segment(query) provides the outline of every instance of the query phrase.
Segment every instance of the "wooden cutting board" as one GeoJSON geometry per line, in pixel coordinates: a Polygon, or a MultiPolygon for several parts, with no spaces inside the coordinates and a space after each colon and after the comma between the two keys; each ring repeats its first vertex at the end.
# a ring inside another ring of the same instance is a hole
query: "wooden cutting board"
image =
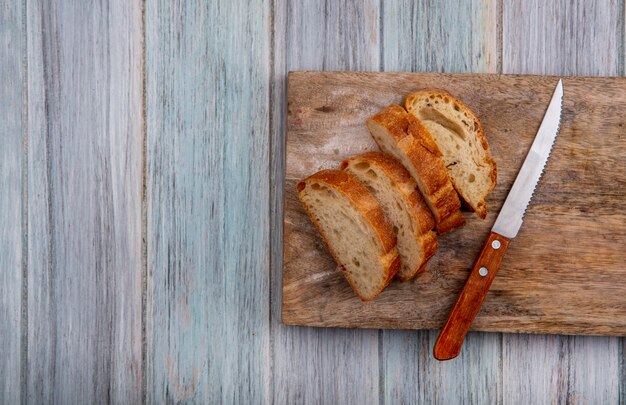
{"type": "MultiPolygon", "coordinates": [[[[537,131],[558,78],[521,75],[462,75],[403,73],[291,72],[288,79],[288,112],[286,154],[284,257],[282,300],[282,320],[285,324],[331,327],[429,329],[442,326],[499,211],[537,131]],[[402,283],[395,281],[374,301],[362,302],[353,294],[295,196],[295,186],[298,181],[323,168],[336,168],[344,158],[377,148],[365,126],[365,120],[391,103],[400,103],[412,91],[430,88],[444,89],[463,100],[476,114],[482,123],[498,167],[498,185],[488,199],[488,216],[484,221],[466,212],[466,227],[440,237],[440,248],[423,273],[414,282],[402,283]]],[[[565,77],[561,131],[518,236],[514,239],[472,329],[486,331],[604,335],[626,335],[626,100],[626,78],[593,78],[565,77]]]]}

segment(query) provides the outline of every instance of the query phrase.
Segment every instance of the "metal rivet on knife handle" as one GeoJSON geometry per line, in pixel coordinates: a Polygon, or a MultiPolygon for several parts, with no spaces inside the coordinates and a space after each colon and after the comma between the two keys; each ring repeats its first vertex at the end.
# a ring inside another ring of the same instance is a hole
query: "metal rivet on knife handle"
{"type": "Polygon", "coordinates": [[[478,313],[482,303],[492,282],[496,275],[502,259],[507,249],[509,240],[501,235],[491,232],[485,243],[481,252],[476,260],[464,287],[461,291],[447,321],[443,327],[434,348],[434,356],[439,360],[446,360],[456,357],[460,352],[466,334],[469,330],[473,320],[478,313]],[[492,248],[492,242],[496,239],[500,241],[501,247],[497,250],[492,248]]]}
{"type": "Polygon", "coordinates": [[[492,243],[492,248],[496,250],[500,248],[501,246],[501,244],[499,240],[494,240],[492,243]]]}

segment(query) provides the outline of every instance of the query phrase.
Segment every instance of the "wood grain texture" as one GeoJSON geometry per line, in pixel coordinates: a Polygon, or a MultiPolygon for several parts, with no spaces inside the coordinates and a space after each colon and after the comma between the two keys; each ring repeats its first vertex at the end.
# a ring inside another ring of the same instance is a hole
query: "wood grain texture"
{"type": "Polygon", "coordinates": [[[603,0],[581,1],[558,0],[547,3],[540,0],[519,1],[511,0],[504,0],[502,7],[502,65],[504,73],[522,73],[527,74],[613,76],[624,74],[621,59],[623,55],[623,2],[616,0],[603,0]]]}
{"type": "MultiPolygon", "coordinates": [[[[387,71],[496,72],[498,61],[497,54],[498,26],[497,22],[498,2],[494,0],[485,0],[438,2],[426,1],[399,1],[383,2],[383,15],[381,59],[381,67],[387,71]]],[[[383,330],[381,345],[385,354],[382,358],[381,377],[385,403],[497,403],[502,400],[501,371],[501,335],[470,332],[464,344],[464,350],[459,359],[443,364],[432,356],[437,331],[405,331],[383,330]]]]}
{"type": "Polygon", "coordinates": [[[286,103],[286,87],[287,71],[297,69],[377,70],[379,61],[379,24],[378,1],[369,0],[364,2],[340,1],[314,2],[294,2],[275,0],[273,7],[274,68],[272,74],[272,191],[271,195],[272,251],[272,269],[273,401],[278,404],[287,403],[379,403],[378,331],[289,327],[281,324],[281,286],[283,255],[282,242],[283,218],[286,103]]]}
{"type": "MultiPolygon", "coordinates": [[[[441,325],[489,231],[531,144],[557,81],[554,77],[528,76],[418,74],[327,72],[291,72],[289,80],[289,98],[286,177],[285,258],[283,276],[283,321],[289,324],[354,327],[409,328],[435,328],[441,325]],[[488,215],[485,221],[466,215],[467,225],[459,231],[440,237],[440,250],[431,261],[426,273],[414,283],[392,284],[372,303],[359,303],[343,280],[295,198],[295,182],[320,169],[336,166],[347,157],[375,147],[363,122],[372,114],[418,88],[443,88],[465,101],[481,120],[498,166],[498,185],[488,200],[488,215]],[[475,92],[476,88],[484,89],[490,97],[475,92]],[[409,304],[398,308],[398,300],[409,304]]],[[[511,244],[480,313],[473,324],[474,330],[546,333],[620,335],[626,333],[626,305],[621,281],[626,271],[619,241],[626,238],[626,217],[623,212],[626,201],[626,160],[614,152],[624,149],[622,109],[626,107],[626,78],[564,78],[565,94],[560,134],[519,234],[511,244]]]]}
{"type": "Polygon", "coordinates": [[[34,403],[137,403],[142,397],[141,215],[142,183],[141,44],[141,5],[139,1],[119,1],[98,5],[52,1],[34,1],[27,4],[28,69],[28,347],[26,363],[25,400],[34,403]]]}
{"type": "Polygon", "coordinates": [[[198,403],[260,403],[269,402],[271,374],[269,308],[269,119],[270,2],[266,1],[158,2],[146,3],[147,119],[147,239],[147,403],[188,401],[198,403]]]}
{"type": "Polygon", "coordinates": [[[386,330],[382,354],[384,366],[381,376],[381,384],[384,389],[384,404],[495,404],[502,403],[503,393],[501,363],[501,334],[489,333],[470,333],[467,337],[460,355],[452,361],[442,362],[435,360],[432,356],[432,349],[437,338],[437,331],[426,331],[386,330]]]}
{"type": "MultiPolygon", "coordinates": [[[[613,76],[623,74],[624,24],[624,3],[616,1],[599,1],[577,2],[560,1],[545,3],[535,1],[521,2],[504,0],[502,14],[502,62],[504,73],[527,73],[569,75],[608,75],[613,76]]],[[[624,359],[620,344],[625,338],[599,337],[503,335],[503,383],[506,391],[513,398],[525,399],[527,403],[623,403],[626,397],[623,390],[620,400],[616,381],[624,381],[626,374],[620,374],[619,361],[624,359]]],[[[580,154],[573,154],[570,159],[590,159],[580,154]]],[[[579,210],[583,211],[588,208],[581,201],[579,210]]],[[[594,136],[604,136],[599,132],[593,132],[594,136]]]]}
{"type": "Polygon", "coordinates": [[[525,403],[548,404],[559,403],[608,404],[621,403],[618,396],[619,372],[620,358],[614,349],[616,338],[547,335],[543,336],[527,335],[504,335],[503,350],[503,382],[505,393],[510,397],[510,403],[525,403]]]}
{"type": "Polygon", "coordinates": [[[23,85],[24,73],[22,67],[24,43],[22,32],[22,2],[0,1],[0,76],[2,80],[0,87],[0,227],[0,299],[0,361],[0,403],[21,403],[21,393],[22,314],[23,222],[23,206],[24,202],[23,177],[24,154],[23,143],[23,85]]]}
{"type": "Polygon", "coordinates": [[[456,0],[443,2],[432,0],[400,0],[398,1],[383,2],[381,68],[386,71],[410,71],[467,72],[495,72],[497,67],[497,0],[456,0]]]}
{"type": "MultiPolygon", "coordinates": [[[[626,339],[469,333],[462,355],[454,362],[436,363],[430,355],[436,331],[382,331],[286,327],[280,323],[282,260],[282,222],[286,105],[286,72],[291,69],[430,70],[450,72],[493,71],[497,64],[495,20],[500,7],[503,14],[503,64],[505,72],[620,75],[624,73],[624,2],[614,1],[540,3],[503,1],[439,2],[434,1],[290,2],[279,0],[247,3],[143,2],[147,10],[148,102],[148,219],[149,271],[147,365],[141,362],[141,222],[142,156],[141,1],[89,4],[35,1],[0,2],[0,104],[3,118],[0,122],[0,227],[0,268],[0,289],[0,403],[141,402],[143,379],[147,402],[187,402],[364,403],[624,403],[626,396],[626,339]],[[19,333],[21,301],[25,323],[19,333]],[[246,197],[256,209],[241,208],[246,197]],[[22,146],[22,131],[27,131],[27,144],[22,146]],[[265,263],[271,260],[270,280],[265,263]]],[[[586,221],[589,215],[584,199],[570,196],[586,221]]],[[[611,195],[597,194],[590,202],[598,205],[611,195]]],[[[583,142],[572,159],[585,159],[583,142]]],[[[582,176],[583,185],[593,182],[593,172],[582,176]]]]}

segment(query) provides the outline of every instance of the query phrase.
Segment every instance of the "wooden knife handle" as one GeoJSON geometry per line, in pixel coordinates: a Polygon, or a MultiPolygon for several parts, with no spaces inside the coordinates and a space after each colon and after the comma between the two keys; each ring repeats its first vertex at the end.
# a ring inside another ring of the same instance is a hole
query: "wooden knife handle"
{"type": "Polygon", "coordinates": [[[509,244],[509,239],[492,231],[485,243],[455,304],[436,342],[434,349],[434,357],[439,360],[446,360],[454,358],[460,353],[462,344],[472,322],[477,314],[497,272],[509,244]]]}

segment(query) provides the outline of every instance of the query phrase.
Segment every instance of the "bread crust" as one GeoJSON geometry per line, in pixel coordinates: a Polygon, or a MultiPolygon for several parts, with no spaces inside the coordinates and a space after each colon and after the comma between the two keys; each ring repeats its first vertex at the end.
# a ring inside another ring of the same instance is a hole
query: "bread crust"
{"type": "Polygon", "coordinates": [[[368,126],[374,123],[381,125],[387,129],[400,149],[408,158],[419,176],[422,183],[420,190],[425,198],[430,201],[431,210],[435,218],[437,231],[442,234],[464,224],[464,219],[460,211],[461,204],[458,196],[453,187],[444,164],[440,150],[430,134],[420,121],[402,107],[396,104],[392,104],[368,121],[368,126]]]}
{"type": "Polygon", "coordinates": [[[318,172],[299,182],[296,188],[298,197],[336,262],[340,267],[346,279],[357,296],[363,301],[368,301],[373,299],[383,291],[397,272],[400,266],[400,258],[396,246],[397,240],[392,226],[387,219],[379,203],[366,187],[355,176],[340,170],[333,170],[329,169],[318,172]],[[383,254],[380,258],[385,269],[382,285],[378,287],[372,295],[367,297],[360,294],[349,274],[345,270],[338,256],[330,244],[324,231],[307,205],[301,198],[301,193],[307,185],[314,182],[321,183],[345,196],[356,210],[361,214],[374,230],[377,237],[383,249],[383,254]]]}
{"type": "Polygon", "coordinates": [[[422,260],[409,276],[401,277],[398,272],[397,277],[402,283],[409,280],[425,269],[425,265],[434,254],[438,247],[438,239],[436,233],[432,231],[435,226],[435,220],[431,212],[418,189],[416,182],[406,168],[397,159],[390,155],[382,152],[366,152],[366,153],[346,159],[340,166],[342,170],[345,170],[351,162],[357,163],[366,162],[378,168],[388,176],[400,192],[405,202],[409,208],[408,213],[414,226],[417,230],[418,239],[417,243],[422,247],[423,256],[422,260]]]}
{"type": "Polygon", "coordinates": [[[497,166],[495,160],[492,158],[490,148],[483,130],[482,125],[471,109],[460,100],[446,91],[437,89],[431,89],[429,90],[424,90],[412,93],[406,97],[404,104],[405,108],[411,115],[415,117],[411,107],[415,102],[416,99],[433,96],[442,98],[447,97],[453,102],[456,108],[467,115],[473,121],[478,140],[485,152],[484,163],[490,167],[490,177],[491,183],[489,188],[485,193],[481,201],[475,206],[471,205],[468,198],[464,194],[462,190],[454,184],[454,180],[451,179],[459,196],[470,210],[483,219],[485,219],[487,212],[485,198],[495,187],[497,182],[497,166]]]}

